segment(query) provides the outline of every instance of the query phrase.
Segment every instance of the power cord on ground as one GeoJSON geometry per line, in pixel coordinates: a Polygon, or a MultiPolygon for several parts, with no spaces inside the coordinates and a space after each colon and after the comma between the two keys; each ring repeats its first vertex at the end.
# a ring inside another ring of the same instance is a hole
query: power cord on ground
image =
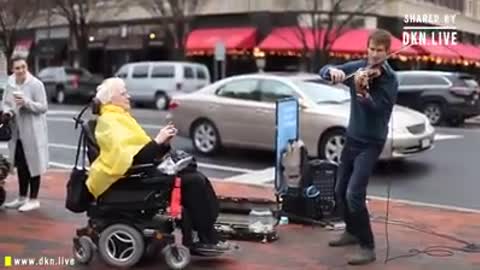
{"type": "MultiPolygon", "coordinates": [[[[385,264],[388,262],[390,254],[390,249],[389,234],[388,230],[389,210],[390,206],[391,186],[391,179],[389,176],[388,180],[387,189],[387,193],[386,214],[385,225],[386,245],[387,247],[385,260],[385,264]]],[[[394,151],[394,115],[393,112],[391,117],[392,119],[390,129],[391,138],[390,147],[390,153],[393,157],[394,151]]],[[[387,166],[391,166],[388,163],[387,166]]]]}
{"type": "Polygon", "coordinates": [[[444,245],[437,245],[429,246],[422,250],[418,249],[410,249],[408,253],[398,256],[390,258],[388,253],[389,247],[387,244],[387,255],[385,261],[385,263],[396,259],[413,257],[421,254],[425,254],[432,257],[447,257],[454,256],[455,252],[474,253],[480,253],[480,245],[471,243],[467,241],[448,235],[438,233],[432,230],[424,229],[412,224],[404,222],[396,221],[395,222],[389,221],[384,217],[378,217],[373,219],[373,221],[383,222],[388,225],[389,224],[397,225],[401,226],[424,233],[428,234],[442,238],[452,241],[457,242],[464,245],[463,247],[456,247],[444,245]]]}
{"type": "MultiPolygon", "coordinates": [[[[387,250],[386,251],[385,264],[391,261],[402,258],[408,258],[420,255],[421,254],[425,254],[432,257],[449,257],[455,255],[455,251],[467,253],[480,253],[480,244],[476,244],[448,235],[438,233],[432,230],[423,229],[413,224],[399,221],[389,221],[389,214],[391,191],[391,178],[389,178],[387,186],[386,216],[379,219],[384,219],[387,250]],[[414,230],[432,235],[446,239],[463,244],[465,247],[456,247],[441,245],[429,246],[422,250],[411,248],[408,253],[390,258],[390,245],[388,227],[389,224],[403,226],[414,230]]],[[[394,148],[393,144],[394,138],[393,129],[394,121],[394,117],[392,113],[391,130],[392,128],[391,137],[390,150],[392,155],[394,148]]]]}

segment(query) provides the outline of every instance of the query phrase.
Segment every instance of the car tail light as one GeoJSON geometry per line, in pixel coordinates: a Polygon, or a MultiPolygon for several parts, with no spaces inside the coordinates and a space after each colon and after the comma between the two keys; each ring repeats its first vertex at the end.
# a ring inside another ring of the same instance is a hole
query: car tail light
{"type": "Polygon", "coordinates": [[[176,109],[179,105],[178,101],[174,100],[171,100],[169,103],[168,110],[172,110],[176,109]]]}
{"type": "Polygon", "coordinates": [[[74,75],[76,76],[73,76],[72,81],[72,86],[75,90],[76,89],[79,87],[79,83],[80,77],[78,75],[74,75]]]}
{"type": "Polygon", "coordinates": [[[450,92],[451,92],[456,95],[463,96],[471,96],[475,91],[476,90],[471,88],[459,86],[454,86],[450,88],[450,92]]]}
{"type": "Polygon", "coordinates": [[[180,91],[182,88],[182,83],[177,83],[176,86],[177,91],[180,91]]]}

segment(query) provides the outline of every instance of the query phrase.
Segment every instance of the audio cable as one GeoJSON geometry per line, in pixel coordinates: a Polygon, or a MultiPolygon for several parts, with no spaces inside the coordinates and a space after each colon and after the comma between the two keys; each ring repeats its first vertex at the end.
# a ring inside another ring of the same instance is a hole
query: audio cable
{"type": "MultiPolygon", "coordinates": [[[[385,264],[396,259],[413,257],[422,254],[434,257],[445,257],[454,256],[454,252],[475,253],[480,253],[480,244],[476,244],[451,236],[435,232],[431,230],[423,229],[411,224],[405,222],[391,221],[389,219],[389,215],[391,192],[391,187],[392,181],[389,176],[387,187],[387,193],[386,208],[384,220],[386,245],[386,253],[384,263],[385,264]],[[390,257],[390,244],[388,226],[389,224],[398,225],[417,231],[425,233],[442,238],[463,244],[463,247],[455,247],[443,245],[433,245],[421,250],[414,248],[410,249],[408,253],[394,257],[390,257]]],[[[391,120],[391,133],[390,152],[393,157],[394,145],[394,133],[393,129],[394,125],[394,115],[392,112],[391,120]]],[[[391,165],[387,164],[387,168],[391,165]]]]}

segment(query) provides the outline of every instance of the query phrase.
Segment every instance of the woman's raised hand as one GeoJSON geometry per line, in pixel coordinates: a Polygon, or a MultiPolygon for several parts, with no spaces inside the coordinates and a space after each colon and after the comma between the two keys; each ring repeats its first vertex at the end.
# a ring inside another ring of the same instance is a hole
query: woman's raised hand
{"type": "Polygon", "coordinates": [[[173,124],[168,124],[168,125],[162,128],[157,135],[155,139],[155,141],[159,144],[169,143],[172,138],[176,136],[177,132],[177,130],[174,126],[173,124]]]}

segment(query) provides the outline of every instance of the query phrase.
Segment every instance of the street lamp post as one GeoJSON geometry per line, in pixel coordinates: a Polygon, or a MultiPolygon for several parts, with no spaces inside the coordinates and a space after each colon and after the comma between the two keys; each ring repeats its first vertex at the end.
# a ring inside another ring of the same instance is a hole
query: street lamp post
{"type": "Polygon", "coordinates": [[[253,52],[253,53],[257,67],[259,71],[259,72],[263,73],[266,65],[265,52],[261,51],[260,49],[256,47],[253,52]]]}

